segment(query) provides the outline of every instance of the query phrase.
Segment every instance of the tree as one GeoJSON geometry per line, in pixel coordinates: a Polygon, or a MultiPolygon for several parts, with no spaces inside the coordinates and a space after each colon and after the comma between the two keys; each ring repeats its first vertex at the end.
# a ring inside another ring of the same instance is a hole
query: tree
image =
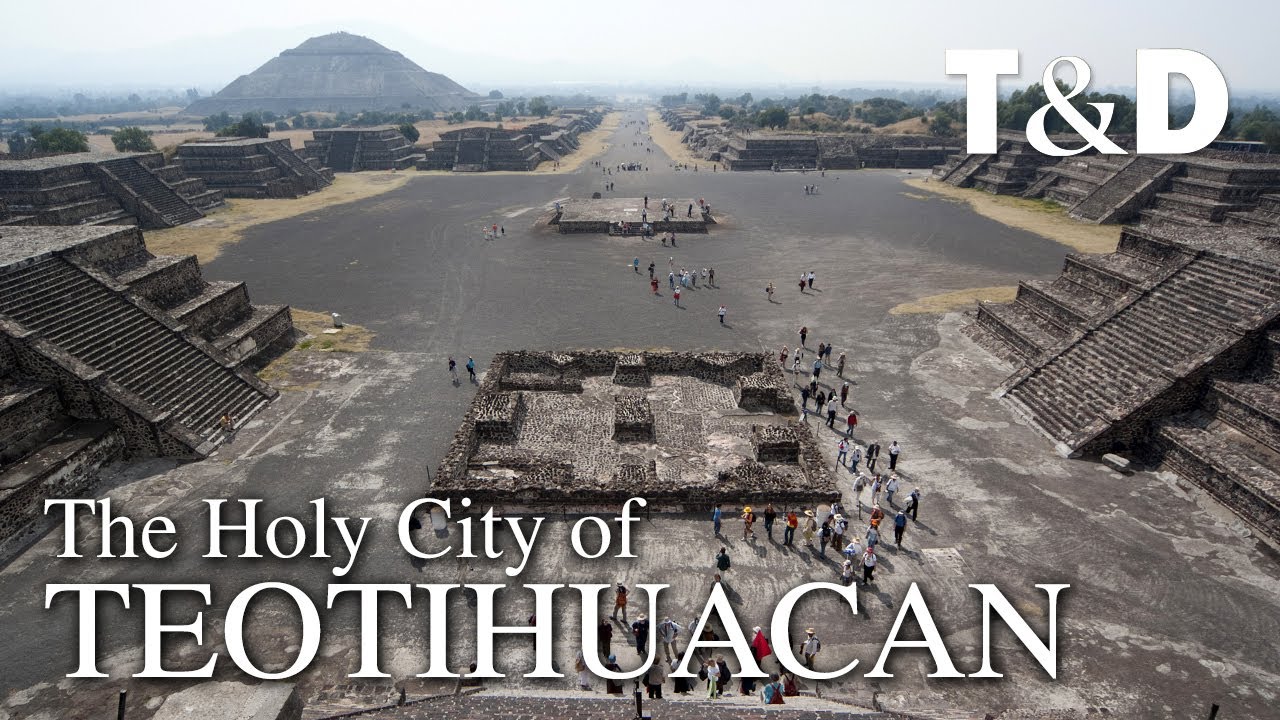
{"type": "Polygon", "coordinates": [[[705,103],[703,109],[704,114],[709,116],[718,114],[721,104],[721,100],[719,96],[713,93],[706,96],[704,100],[705,103]]]}
{"type": "Polygon", "coordinates": [[[467,108],[464,117],[468,121],[487,120],[487,114],[482,111],[479,106],[473,104],[467,108]]]}
{"type": "Polygon", "coordinates": [[[215,135],[223,137],[265,138],[269,136],[269,129],[264,125],[256,114],[246,113],[241,120],[218,131],[215,135]]]}
{"type": "Polygon", "coordinates": [[[540,96],[532,99],[529,103],[528,107],[530,113],[540,118],[546,117],[550,113],[550,108],[545,97],[540,96]]]}
{"type": "Polygon", "coordinates": [[[188,101],[193,102],[200,98],[200,93],[198,89],[194,88],[188,88],[185,92],[188,101]]]}
{"type": "Polygon", "coordinates": [[[489,99],[503,99],[504,95],[501,91],[494,89],[496,90],[491,90],[488,94],[489,99]]]}
{"type": "Polygon", "coordinates": [[[274,123],[274,130],[279,131],[286,131],[290,129],[290,123],[287,121],[282,119],[278,120],[274,123]]]}
{"type": "Polygon", "coordinates": [[[120,152],[153,152],[156,148],[149,133],[136,126],[128,126],[121,128],[111,135],[111,140],[116,150],[120,152]]]}
{"type": "Polygon", "coordinates": [[[235,123],[235,121],[226,111],[222,111],[221,113],[209,116],[203,119],[203,125],[206,131],[213,132],[217,132],[235,123]]]}
{"type": "Polygon", "coordinates": [[[930,121],[927,123],[931,135],[938,137],[950,137],[956,134],[953,125],[955,119],[949,110],[945,108],[939,107],[934,113],[931,119],[926,116],[925,120],[930,121]]]}
{"type": "Polygon", "coordinates": [[[410,143],[416,143],[420,137],[420,133],[413,123],[405,123],[398,126],[399,132],[407,138],[410,143]]]}
{"type": "Polygon", "coordinates": [[[758,113],[756,120],[756,124],[761,127],[768,127],[776,129],[786,127],[789,121],[789,114],[785,108],[779,107],[771,107],[758,113]]]}
{"type": "Polygon", "coordinates": [[[728,106],[722,106],[719,110],[719,116],[725,120],[729,120],[733,119],[736,113],[735,108],[728,106]]]}
{"type": "Polygon", "coordinates": [[[753,95],[749,92],[745,92],[737,98],[737,102],[745,108],[750,105],[753,100],[753,95]]]}
{"type": "Polygon", "coordinates": [[[28,129],[34,141],[35,151],[50,153],[66,153],[85,152],[89,151],[89,145],[85,134],[75,130],[59,126],[46,130],[42,126],[33,125],[28,129]]]}

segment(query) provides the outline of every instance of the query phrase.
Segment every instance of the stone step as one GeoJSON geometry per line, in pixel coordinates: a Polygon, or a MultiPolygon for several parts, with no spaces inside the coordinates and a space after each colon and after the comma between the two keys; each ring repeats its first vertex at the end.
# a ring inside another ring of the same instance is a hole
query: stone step
{"type": "Polygon", "coordinates": [[[1214,380],[1210,386],[1209,406],[1215,409],[1214,417],[1269,448],[1273,452],[1280,453],[1280,388],[1259,382],[1241,382],[1214,380]]]}

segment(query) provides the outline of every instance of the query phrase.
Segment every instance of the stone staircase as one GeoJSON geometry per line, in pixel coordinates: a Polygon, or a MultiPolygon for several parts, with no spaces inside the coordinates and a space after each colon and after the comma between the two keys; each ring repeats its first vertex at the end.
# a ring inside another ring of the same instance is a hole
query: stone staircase
{"type": "Polygon", "coordinates": [[[1242,517],[1251,527],[1267,536],[1274,542],[1280,542],[1280,364],[1280,330],[1272,329],[1265,337],[1254,364],[1240,379],[1211,379],[1201,405],[1191,412],[1160,421],[1156,426],[1156,446],[1165,465],[1204,488],[1242,517]]]}
{"type": "Polygon", "coordinates": [[[303,184],[310,191],[318,190],[331,184],[333,177],[327,177],[318,170],[303,160],[289,148],[281,144],[273,143],[266,143],[262,147],[266,154],[271,156],[277,160],[279,165],[283,166],[293,173],[303,184]]]}
{"type": "Polygon", "coordinates": [[[103,162],[98,165],[99,169],[118,182],[139,201],[149,206],[154,211],[158,225],[171,227],[186,223],[200,218],[204,215],[134,158],[128,157],[103,162]]]}
{"type": "Polygon", "coordinates": [[[1239,225],[1270,229],[1280,226],[1280,194],[1274,193],[1269,193],[1259,196],[1256,206],[1245,212],[1227,212],[1226,223],[1230,225],[1239,225]]]}
{"type": "Polygon", "coordinates": [[[1120,253],[1102,257],[1070,256],[1064,274],[1115,302],[1117,309],[1046,352],[1033,364],[1013,375],[999,391],[1017,411],[1057,442],[1061,453],[1109,451],[1108,442],[1130,443],[1144,434],[1151,419],[1174,412],[1193,400],[1197,378],[1237,359],[1232,355],[1276,313],[1280,299],[1280,268],[1207,250],[1170,257],[1164,265],[1120,253]]]}
{"type": "Polygon", "coordinates": [[[1138,156],[1099,185],[1070,209],[1070,216],[1080,220],[1096,223],[1122,222],[1132,217],[1167,180],[1176,168],[1174,164],[1157,158],[1138,156]]]}
{"type": "Polygon", "coordinates": [[[324,164],[338,173],[355,171],[359,140],[359,133],[336,132],[332,133],[327,156],[324,164]]]}
{"type": "Polygon", "coordinates": [[[0,313],[93,371],[98,372],[195,436],[207,441],[217,439],[218,420],[224,412],[245,419],[273,398],[272,390],[227,364],[152,313],[129,299],[84,267],[59,256],[47,256],[25,265],[11,266],[0,279],[0,313]]]}
{"type": "Polygon", "coordinates": [[[968,155],[956,165],[942,174],[938,179],[957,187],[966,187],[972,180],[995,155],[968,155]]]}

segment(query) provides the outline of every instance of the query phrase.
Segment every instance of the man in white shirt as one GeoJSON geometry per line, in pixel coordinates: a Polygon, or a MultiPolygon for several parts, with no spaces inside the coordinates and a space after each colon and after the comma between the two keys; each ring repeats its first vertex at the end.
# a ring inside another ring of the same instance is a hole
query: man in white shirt
{"type": "Polygon", "coordinates": [[[895,439],[891,444],[891,445],[888,451],[890,456],[889,463],[889,470],[891,471],[895,470],[901,448],[895,439]]]}
{"type": "Polygon", "coordinates": [[[815,629],[811,627],[806,630],[806,638],[801,644],[800,649],[804,657],[805,666],[811,670],[814,666],[814,660],[821,649],[821,644],[815,634],[815,629]]]}
{"type": "Polygon", "coordinates": [[[677,641],[677,637],[681,629],[679,625],[668,616],[658,626],[657,630],[667,659],[670,660],[674,657],[678,657],[677,641]]]}

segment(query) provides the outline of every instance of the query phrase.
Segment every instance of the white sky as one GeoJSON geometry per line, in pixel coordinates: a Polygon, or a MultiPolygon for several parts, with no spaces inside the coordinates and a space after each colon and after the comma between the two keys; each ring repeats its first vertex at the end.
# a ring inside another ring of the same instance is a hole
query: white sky
{"type": "Polygon", "coordinates": [[[651,0],[628,4],[613,0],[489,0],[484,2],[284,0],[219,0],[209,3],[174,0],[64,0],[53,6],[39,2],[6,2],[0,14],[0,91],[53,84],[67,88],[193,86],[214,91],[309,37],[339,30],[365,35],[479,92],[510,85],[574,81],[645,83],[693,88],[777,84],[817,85],[831,91],[860,84],[945,84],[944,51],[949,48],[1016,48],[1022,52],[1023,85],[1038,79],[1045,63],[1057,55],[1081,55],[1094,69],[1094,88],[1132,86],[1134,52],[1139,47],[1175,47],[1199,50],[1216,62],[1235,91],[1279,91],[1277,30],[1280,26],[1280,2],[1269,0],[1210,2],[1206,0],[1070,0],[1066,2],[919,0],[909,3],[856,0],[822,0],[794,3],[752,0],[651,0]]]}

